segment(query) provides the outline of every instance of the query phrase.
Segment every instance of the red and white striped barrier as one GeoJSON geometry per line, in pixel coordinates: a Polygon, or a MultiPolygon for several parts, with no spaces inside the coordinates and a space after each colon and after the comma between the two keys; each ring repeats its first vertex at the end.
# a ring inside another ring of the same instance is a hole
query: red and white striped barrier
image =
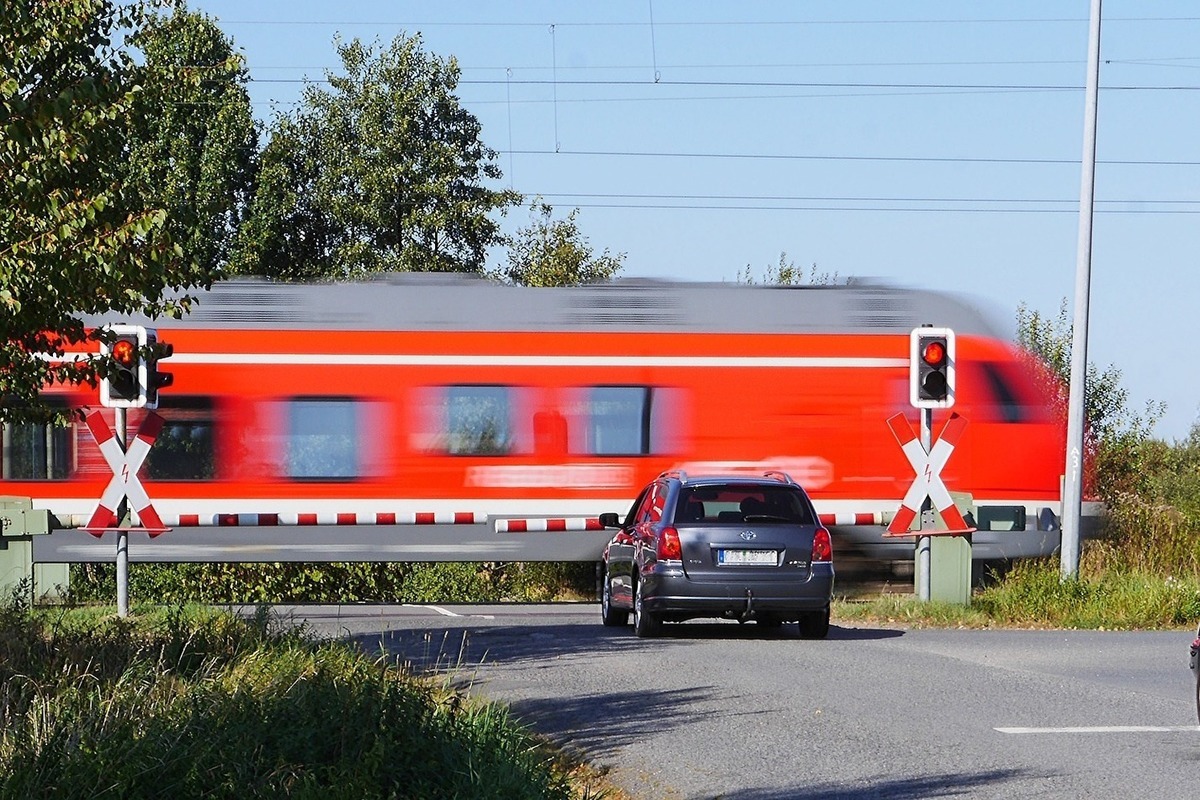
{"type": "Polygon", "coordinates": [[[818,514],[820,524],[824,526],[854,526],[883,525],[887,516],[882,512],[866,512],[858,513],[843,512],[839,513],[818,514]]]}
{"type": "MultiPolygon", "coordinates": [[[[235,527],[420,525],[470,525],[487,523],[488,514],[474,512],[379,512],[373,513],[351,512],[163,514],[155,518],[164,528],[235,527]]],[[[497,519],[494,523],[495,533],[600,531],[605,529],[596,517],[572,518],[533,518],[497,519]]],[[[818,514],[820,524],[826,526],[884,526],[893,516],[888,512],[838,512],[818,514]]],[[[71,515],[59,518],[68,525],[86,530],[91,528],[91,518],[84,515],[71,515]]]]}
{"type": "Polygon", "coordinates": [[[336,525],[432,525],[473,524],[486,522],[486,515],[473,512],[407,512],[397,513],[387,512],[369,513],[347,512],[319,512],[315,513],[233,513],[202,515],[194,514],[183,514],[165,517],[175,527],[283,526],[336,525]]]}
{"type": "Polygon", "coordinates": [[[500,519],[495,522],[496,533],[545,532],[582,531],[597,531],[605,529],[598,518],[557,518],[539,519],[500,519]]]}

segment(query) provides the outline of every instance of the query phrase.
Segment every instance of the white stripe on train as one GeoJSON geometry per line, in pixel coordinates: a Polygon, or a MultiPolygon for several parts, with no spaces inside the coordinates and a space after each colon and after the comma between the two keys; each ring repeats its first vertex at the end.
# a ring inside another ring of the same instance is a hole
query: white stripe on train
{"type": "Polygon", "coordinates": [[[527,366],[654,367],[815,368],[870,369],[908,367],[908,358],[863,357],[774,357],[752,356],[636,356],[562,355],[529,356],[517,355],[453,354],[436,355],[416,354],[373,354],[351,353],[300,354],[288,353],[177,353],[172,356],[171,363],[206,364],[248,364],[346,366],[421,366],[522,367],[527,366]]]}

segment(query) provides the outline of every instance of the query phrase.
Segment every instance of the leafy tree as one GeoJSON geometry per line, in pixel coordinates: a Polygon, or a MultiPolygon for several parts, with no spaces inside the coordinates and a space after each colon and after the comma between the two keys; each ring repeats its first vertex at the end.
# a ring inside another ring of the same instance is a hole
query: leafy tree
{"type": "MultiPolygon", "coordinates": [[[[807,276],[803,267],[797,267],[794,261],[788,259],[786,252],[780,252],[778,265],[769,265],[765,268],[761,282],[768,285],[798,286],[803,285],[837,285],[840,281],[838,273],[817,272],[817,264],[813,264],[807,276]]],[[[753,285],[758,282],[749,263],[737,275],[737,282],[753,285]]]]}
{"type": "Polygon", "coordinates": [[[330,89],[307,84],[299,111],[278,115],[263,153],[259,185],[233,262],[236,271],[290,280],[345,279],[381,271],[482,271],[487,249],[504,241],[498,223],[488,215],[520,201],[519,193],[486,188],[483,182],[501,177],[495,152],[483,145],[479,120],[462,108],[455,93],[460,72],[456,61],[425,54],[419,36],[400,36],[380,53],[356,39],[348,43],[334,40],[344,74],[327,73],[330,89]]]}
{"type": "Polygon", "coordinates": [[[40,401],[39,390],[48,382],[95,382],[100,362],[63,363],[52,359],[63,354],[63,345],[98,338],[85,330],[80,316],[108,311],[179,314],[190,298],[170,292],[210,283],[211,274],[185,257],[164,230],[166,211],[145,205],[121,185],[129,121],[140,85],[140,72],[120,35],[140,28],[147,15],[143,3],[121,4],[106,0],[6,3],[0,21],[0,311],[0,420],[48,421],[61,415],[40,401]]]}
{"type": "Polygon", "coordinates": [[[538,198],[531,204],[530,225],[520,230],[509,244],[507,267],[492,273],[499,279],[519,285],[543,287],[558,286],[572,286],[611,280],[622,268],[625,253],[613,255],[606,249],[596,256],[587,239],[582,234],[576,221],[579,209],[572,210],[564,220],[553,221],[553,208],[538,198]]]}
{"type": "MultiPolygon", "coordinates": [[[[1084,401],[1085,431],[1085,479],[1094,479],[1094,488],[1107,498],[1121,492],[1136,491],[1144,475],[1139,464],[1154,424],[1161,416],[1164,406],[1161,402],[1149,402],[1141,415],[1128,409],[1128,392],[1120,385],[1121,371],[1111,365],[1102,372],[1092,363],[1088,363],[1086,373],[1086,389],[1084,401]]],[[[1017,312],[1018,343],[1028,352],[1047,366],[1042,389],[1062,419],[1067,418],[1068,410],[1073,328],[1065,297],[1055,318],[1050,318],[1021,304],[1017,312]]]]}
{"type": "Polygon", "coordinates": [[[252,193],[258,145],[246,84],[248,77],[241,56],[211,18],[179,7],[169,16],[153,14],[132,41],[144,53],[146,77],[144,89],[136,95],[131,123],[127,186],[145,206],[167,210],[166,228],[185,253],[209,271],[217,271],[228,263],[230,246],[252,193]]]}

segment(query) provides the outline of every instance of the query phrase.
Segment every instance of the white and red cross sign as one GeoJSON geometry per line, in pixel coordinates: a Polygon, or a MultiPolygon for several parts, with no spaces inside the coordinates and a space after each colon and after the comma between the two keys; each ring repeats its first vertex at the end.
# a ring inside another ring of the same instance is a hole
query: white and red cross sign
{"type": "Polygon", "coordinates": [[[888,534],[895,536],[916,535],[910,528],[926,498],[930,499],[946,524],[947,530],[921,531],[926,534],[958,534],[969,533],[976,530],[968,526],[941,478],[940,473],[962,434],[967,422],[957,414],[952,414],[942,430],[941,435],[928,452],[917,436],[904,414],[897,414],[886,420],[916,475],[888,528],[888,534]]]}
{"type": "Polygon", "coordinates": [[[123,498],[128,498],[145,531],[152,537],[168,530],[153,507],[146,491],[136,475],[163,426],[163,418],[151,412],[143,420],[127,451],[97,411],[87,417],[87,424],[105,459],[114,474],[84,530],[98,537],[106,531],[117,530],[120,522],[115,513],[123,498]]]}

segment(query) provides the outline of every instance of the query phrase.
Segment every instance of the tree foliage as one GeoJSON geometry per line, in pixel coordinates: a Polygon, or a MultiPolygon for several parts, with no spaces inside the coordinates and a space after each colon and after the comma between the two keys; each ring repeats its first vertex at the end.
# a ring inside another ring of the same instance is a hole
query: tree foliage
{"type": "Polygon", "coordinates": [[[210,273],[184,257],[165,230],[166,211],[145,205],[121,183],[130,118],[140,86],[141,73],[120,36],[143,25],[147,11],[141,2],[119,5],[109,0],[6,3],[0,22],[0,286],[0,420],[46,420],[56,416],[37,396],[48,380],[75,383],[95,380],[98,363],[66,363],[50,359],[63,353],[63,345],[97,336],[84,330],[80,315],[108,312],[179,313],[189,298],[170,292],[210,283],[210,273]]]}
{"type": "Polygon", "coordinates": [[[515,191],[487,189],[485,182],[501,177],[495,152],[482,144],[480,122],[461,106],[455,92],[460,75],[456,61],[425,54],[419,36],[400,36],[380,52],[356,39],[346,43],[334,40],[343,74],[327,73],[329,88],[306,84],[300,108],[292,114],[278,114],[262,157],[260,179],[247,224],[243,227],[234,266],[237,271],[291,280],[346,279],[381,271],[481,272],[488,248],[504,242],[498,223],[488,215],[496,210],[504,211],[521,198],[515,191]]]}
{"type": "MultiPolygon", "coordinates": [[[[1137,490],[1144,475],[1140,462],[1154,424],[1161,416],[1164,405],[1159,402],[1149,402],[1143,414],[1136,413],[1128,408],[1128,392],[1120,385],[1122,372],[1112,365],[1101,371],[1090,361],[1086,369],[1086,388],[1083,407],[1085,419],[1085,474],[1094,476],[1096,490],[1106,497],[1137,490]]],[[[1017,313],[1018,343],[1048,368],[1041,388],[1060,417],[1065,420],[1068,414],[1073,328],[1065,297],[1055,317],[1051,318],[1020,304],[1017,313]]]]}
{"type": "Polygon", "coordinates": [[[245,85],[249,77],[241,56],[211,18],[178,7],[172,15],[152,15],[132,39],[144,56],[145,86],[135,97],[129,137],[130,149],[125,176],[127,187],[144,206],[166,209],[166,228],[188,257],[212,273],[227,265],[231,244],[252,193],[257,157],[257,134],[245,85]]]}
{"type": "Polygon", "coordinates": [[[570,286],[609,281],[621,271],[625,253],[611,254],[607,248],[597,256],[577,224],[578,209],[572,210],[565,219],[554,221],[552,207],[538,198],[531,205],[529,226],[520,230],[509,243],[507,267],[496,271],[495,277],[514,284],[539,287],[570,286]]]}
{"type": "MultiPolygon", "coordinates": [[[[794,260],[789,259],[785,251],[780,253],[777,265],[768,265],[764,270],[761,280],[764,285],[798,286],[803,285],[814,285],[831,286],[841,282],[838,273],[819,272],[815,263],[806,275],[804,268],[796,265],[794,260]]],[[[750,264],[748,264],[737,274],[737,282],[752,285],[759,282],[750,264]]]]}

